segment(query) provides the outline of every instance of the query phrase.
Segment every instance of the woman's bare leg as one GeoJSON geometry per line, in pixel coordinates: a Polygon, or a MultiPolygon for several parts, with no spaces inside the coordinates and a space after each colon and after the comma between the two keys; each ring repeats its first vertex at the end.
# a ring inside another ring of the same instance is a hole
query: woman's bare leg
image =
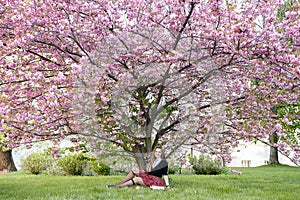
{"type": "Polygon", "coordinates": [[[136,177],[132,179],[123,183],[117,185],[117,187],[129,187],[134,185],[135,184],[139,185],[146,186],[141,177],[136,177]]]}
{"type": "Polygon", "coordinates": [[[132,179],[133,178],[135,177],[133,176],[139,176],[139,170],[137,168],[133,168],[135,169],[132,169],[132,171],[128,173],[124,179],[119,183],[119,185],[128,181],[132,179]]]}

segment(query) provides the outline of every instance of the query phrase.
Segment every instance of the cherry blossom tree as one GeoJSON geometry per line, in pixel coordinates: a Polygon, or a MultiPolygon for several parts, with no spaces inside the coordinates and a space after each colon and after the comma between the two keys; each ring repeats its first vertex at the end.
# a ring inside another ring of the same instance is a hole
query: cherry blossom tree
{"type": "MultiPolygon", "coordinates": [[[[154,146],[163,144],[170,154],[187,141],[196,145],[201,151],[216,154],[230,162],[229,150],[238,144],[239,139],[250,141],[259,139],[268,143],[269,135],[275,132],[279,136],[286,136],[285,132],[281,125],[283,119],[271,109],[279,103],[291,104],[299,101],[299,78],[300,74],[299,61],[299,8],[285,12],[285,18],[278,20],[277,16],[278,10],[283,4],[281,0],[263,1],[257,0],[237,2],[226,0],[200,1],[196,0],[174,1],[167,0],[153,1],[119,0],[113,1],[102,0],[62,1],[37,0],[19,1],[1,0],[1,27],[0,32],[1,38],[0,71],[2,78],[0,83],[1,97],[1,127],[9,127],[10,132],[5,135],[9,147],[41,140],[60,140],[69,135],[83,135],[97,142],[105,140],[119,146],[136,157],[140,165],[145,165],[147,154],[154,146]]],[[[300,149],[298,143],[283,140],[274,145],[283,153],[291,158],[295,163],[299,162],[300,149]]]]}
{"type": "MultiPolygon", "coordinates": [[[[290,118],[290,119],[286,121],[282,124],[285,129],[286,133],[286,135],[282,137],[279,137],[276,132],[273,132],[269,137],[269,142],[273,145],[270,145],[270,149],[269,164],[279,164],[279,152],[277,146],[278,141],[283,140],[290,140],[297,141],[299,137],[297,133],[297,121],[295,118],[290,118]],[[291,121],[293,122],[289,122],[289,120],[291,121]],[[293,126],[289,125],[293,124],[293,126]]],[[[297,104],[288,104],[282,105],[279,101],[278,105],[274,106],[272,110],[277,113],[280,117],[284,118],[287,113],[294,115],[297,114],[297,104]]],[[[286,0],[283,6],[282,6],[278,9],[277,18],[279,20],[283,20],[286,16],[285,14],[288,10],[288,12],[292,11],[296,11],[299,9],[298,5],[299,1],[291,0],[286,0]]],[[[296,142],[296,144],[298,143],[300,142],[296,142]]]]}

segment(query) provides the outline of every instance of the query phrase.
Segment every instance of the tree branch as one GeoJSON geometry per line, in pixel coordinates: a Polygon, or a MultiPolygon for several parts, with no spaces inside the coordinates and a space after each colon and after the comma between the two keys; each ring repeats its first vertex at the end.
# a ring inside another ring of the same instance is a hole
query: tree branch
{"type": "Polygon", "coordinates": [[[189,19],[190,19],[192,14],[195,7],[195,4],[197,3],[192,2],[190,3],[191,7],[190,10],[187,17],[186,17],[185,21],[182,26],[176,38],[175,45],[174,43],[173,50],[175,50],[176,49],[179,42],[181,38],[181,36],[188,23],[189,19]]]}

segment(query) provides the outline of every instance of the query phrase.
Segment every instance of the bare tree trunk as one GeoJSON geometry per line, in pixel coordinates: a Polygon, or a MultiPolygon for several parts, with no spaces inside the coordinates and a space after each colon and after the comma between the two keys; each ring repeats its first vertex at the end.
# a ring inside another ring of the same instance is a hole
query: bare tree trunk
{"type": "Polygon", "coordinates": [[[137,145],[133,147],[134,157],[139,167],[140,168],[144,170],[146,170],[146,162],[145,157],[144,157],[146,153],[144,145],[137,145]]]}
{"type": "Polygon", "coordinates": [[[3,152],[1,148],[0,149],[0,170],[7,169],[10,171],[17,171],[17,170],[14,163],[12,156],[12,150],[4,151],[3,152]]]}
{"type": "MultiPolygon", "coordinates": [[[[281,164],[279,163],[278,154],[278,148],[276,147],[270,146],[269,164],[281,164]]],[[[269,141],[271,145],[273,144],[277,144],[278,140],[278,137],[276,132],[275,132],[269,136],[269,141]]]]}

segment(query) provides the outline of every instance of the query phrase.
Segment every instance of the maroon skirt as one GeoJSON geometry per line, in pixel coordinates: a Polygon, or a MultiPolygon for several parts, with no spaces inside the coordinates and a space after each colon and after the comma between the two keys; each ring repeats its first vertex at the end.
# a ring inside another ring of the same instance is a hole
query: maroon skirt
{"type": "Polygon", "coordinates": [[[148,186],[164,186],[164,181],[159,177],[151,175],[143,171],[142,170],[139,174],[139,175],[142,179],[144,183],[148,186]]]}

